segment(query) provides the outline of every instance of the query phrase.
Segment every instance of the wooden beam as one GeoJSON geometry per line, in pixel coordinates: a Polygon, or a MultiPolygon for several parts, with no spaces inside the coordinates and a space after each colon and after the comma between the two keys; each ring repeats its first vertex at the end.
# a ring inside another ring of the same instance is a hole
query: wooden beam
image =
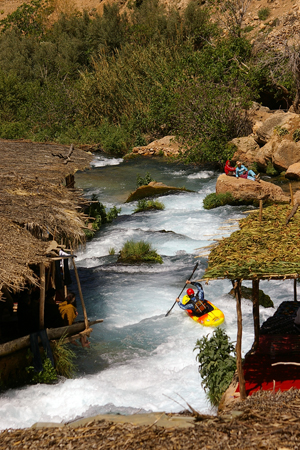
{"type": "Polygon", "coordinates": [[[88,323],[88,319],[84,301],[82,293],[80,281],[76,265],[75,264],[75,259],[73,256],[72,259],[75,275],[77,282],[79,294],[83,311],[86,328],[89,328],[88,323]]]}
{"type": "MultiPolygon", "coordinates": [[[[84,331],[86,327],[84,322],[76,322],[71,325],[57,328],[53,328],[47,329],[47,333],[49,340],[56,340],[61,338],[64,334],[67,336],[72,336],[84,331]]],[[[14,352],[30,346],[30,337],[31,336],[27,335],[22,337],[5,343],[0,345],[0,357],[8,355],[14,353],[14,352]]],[[[92,325],[103,322],[103,319],[99,319],[97,320],[91,321],[87,324],[89,329],[92,325]]]]}
{"type": "Polygon", "coordinates": [[[245,400],[246,398],[245,382],[243,369],[242,364],[242,357],[241,353],[242,343],[242,323],[241,300],[241,280],[237,280],[234,285],[235,295],[236,299],[237,321],[237,341],[236,345],[237,369],[239,381],[240,395],[240,400],[245,400]]]}
{"type": "Polygon", "coordinates": [[[290,193],[291,199],[291,206],[294,206],[294,200],[292,186],[290,182],[289,184],[290,193]]]}
{"type": "Polygon", "coordinates": [[[263,221],[262,220],[262,214],[263,206],[263,202],[260,198],[259,203],[259,222],[263,221]]]}
{"type": "Polygon", "coordinates": [[[40,330],[44,329],[44,322],[45,302],[45,286],[46,282],[45,277],[45,266],[42,262],[40,265],[40,296],[39,315],[39,328],[40,330]]]}
{"type": "Polygon", "coordinates": [[[294,279],[294,301],[297,302],[297,279],[294,279]]]}
{"type": "Polygon", "coordinates": [[[259,342],[260,322],[259,321],[259,279],[253,279],[252,284],[252,293],[253,309],[254,329],[254,340],[253,349],[255,350],[258,348],[259,342]]]}

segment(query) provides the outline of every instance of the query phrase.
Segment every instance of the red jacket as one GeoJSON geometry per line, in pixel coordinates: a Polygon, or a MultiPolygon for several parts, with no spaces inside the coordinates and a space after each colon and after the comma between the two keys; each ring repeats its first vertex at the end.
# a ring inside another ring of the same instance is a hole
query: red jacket
{"type": "Polygon", "coordinates": [[[230,166],[230,162],[228,159],[225,164],[225,166],[224,170],[227,176],[229,172],[234,172],[236,171],[235,167],[230,166]]]}

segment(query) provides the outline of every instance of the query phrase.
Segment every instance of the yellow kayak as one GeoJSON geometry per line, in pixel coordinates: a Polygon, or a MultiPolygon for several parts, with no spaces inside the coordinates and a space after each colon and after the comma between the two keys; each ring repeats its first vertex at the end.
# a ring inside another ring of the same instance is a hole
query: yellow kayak
{"type": "Polygon", "coordinates": [[[205,304],[208,304],[208,308],[205,309],[202,315],[200,311],[198,315],[194,315],[191,310],[186,310],[187,314],[194,320],[198,322],[204,326],[211,327],[216,327],[220,325],[224,322],[225,318],[224,313],[209,301],[208,300],[204,300],[205,304]]]}

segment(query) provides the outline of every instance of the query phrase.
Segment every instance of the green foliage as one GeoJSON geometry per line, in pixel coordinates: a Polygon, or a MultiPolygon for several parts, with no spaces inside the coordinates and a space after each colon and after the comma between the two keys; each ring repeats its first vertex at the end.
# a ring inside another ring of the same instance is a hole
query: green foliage
{"type": "Polygon", "coordinates": [[[233,376],[236,369],[236,358],[232,354],[235,350],[234,345],[230,342],[229,338],[221,328],[217,328],[212,334],[210,338],[208,338],[209,335],[205,336],[199,340],[197,340],[194,350],[198,351],[196,358],[199,364],[199,369],[198,369],[202,379],[202,385],[212,405],[218,406],[222,395],[230,385],[233,376]]]}
{"type": "Polygon", "coordinates": [[[258,14],[259,19],[262,20],[266,20],[270,15],[270,8],[266,7],[259,9],[258,14]]]}
{"type": "Polygon", "coordinates": [[[156,250],[152,249],[151,244],[144,241],[135,242],[131,240],[125,243],[122,248],[119,255],[118,262],[129,263],[140,263],[144,262],[149,263],[158,263],[162,264],[163,262],[162,257],[157,254],[156,250]]]}
{"type": "Polygon", "coordinates": [[[139,199],[137,206],[134,211],[135,213],[143,211],[154,210],[163,210],[165,207],[163,203],[157,200],[151,200],[141,199],[140,201],[139,199]]]}
{"type": "Polygon", "coordinates": [[[218,194],[214,193],[209,194],[205,197],[203,201],[203,205],[205,209],[211,209],[229,204],[230,205],[235,205],[240,204],[240,201],[235,199],[230,192],[229,192],[222,194],[223,193],[218,194]]]}
{"type": "Polygon", "coordinates": [[[115,249],[114,248],[110,248],[109,251],[109,255],[111,255],[111,256],[115,255],[115,249]]]}
{"type": "MultiPolygon", "coordinates": [[[[91,202],[86,212],[88,216],[95,219],[92,223],[92,229],[97,232],[104,224],[112,222],[118,215],[121,211],[121,208],[114,206],[107,212],[104,205],[100,202],[95,194],[92,194],[91,202]]],[[[93,237],[94,233],[90,230],[85,230],[86,237],[89,239],[93,237]]]]}
{"type": "Polygon", "coordinates": [[[254,171],[257,175],[258,173],[259,172],[257,163],[255,161],[253,162],[249,165],[248,169],[254,171]]]}
{"type": "Polygon", "coordinates": [[[72,378],[75,372],[76,367],[74,362],[76,355],[71,349],[69,344],[65,342],[65,335],[63,335],[58,341],[54,341],[52,348],[53,355],[56,371],[58,375],[63,376],[67,378],[72,378]]]}
{"type": "Polygon", "coordinates": [[[300,129],[296,129],[293,133],[293,139],[296,143],[297,142],[300,140],[300,129]]]}
{"type": "Polygon", "coordinates": [[[279,126],[275,126],[274,129],[275,133],[276,133],[280,136],[282,137],[288,134],[290,132],[284,127],[282,127],[278,125],[279,126]]]}
{"type": "Polygon", "coordinates": [[[146,172],[145,176],[143,177],[139,174],[137,175],[136,182],[136,186],[137,188],[141,186],[148,185],[151,181],[155,181],[151,176],[149,172],[146,172]]]}
{"type": "Polygon", "coordinates": [[[273,176],[277,176],[278,174],[277,170],[274,167],[272,162],[270,161],[269,160],[266,168],[266,173],[267,175],[272,177],[273,176]]]}
{"type": "Polygon", "coordinates": [[[51,384],[57,381],[57,373],[51,362],[49,358],[45,357],[44,356],[43,365],[43,370],[40,372],[35,372],[33,366],[30,366],[26,368],[27,373],[28,373],[32,383],[38,383],[51,384]]]}

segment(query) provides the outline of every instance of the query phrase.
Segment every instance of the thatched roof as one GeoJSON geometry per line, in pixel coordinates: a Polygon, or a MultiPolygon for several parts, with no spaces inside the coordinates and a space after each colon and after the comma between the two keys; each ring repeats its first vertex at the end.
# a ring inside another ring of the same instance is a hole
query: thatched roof
{"type": "Polygon", "coordinates": [[[219,243],[214,245],[209,256],[208,267],[203,277],[205,279],[213,279],[222,278],[252,280],[256,278],[273,279],[298,278],[300,273],[300,211],[297,211],[286,225],[287,218],[292,208],[288,205],[274,205],[264,209],[261,223],[259,219],[259,212],[253,212],[239,222],[240,230],[234,232],[227,238],[222,239],[219,243]]]}
{"type": "Polygon", "coordinates": [[[79,212],[79,205],[84,203],[81,190],[68,189],[63,184],[66,176],[72,175],[78,170],[83,170],[87,167],[92,159],[92,155],[75,148],[70,156],[69,147],[47,144],[35,144],[28,142],[0,141],[0,289],[3,285],[9,288],[17,289],[22,287],[26,280],[36,283],[36,278],[29,265],[47,261],[46,250],[49,244],[48,238],[55,239],[60,243],[75,245],[85,240],[83,214],[79,212]]]}

